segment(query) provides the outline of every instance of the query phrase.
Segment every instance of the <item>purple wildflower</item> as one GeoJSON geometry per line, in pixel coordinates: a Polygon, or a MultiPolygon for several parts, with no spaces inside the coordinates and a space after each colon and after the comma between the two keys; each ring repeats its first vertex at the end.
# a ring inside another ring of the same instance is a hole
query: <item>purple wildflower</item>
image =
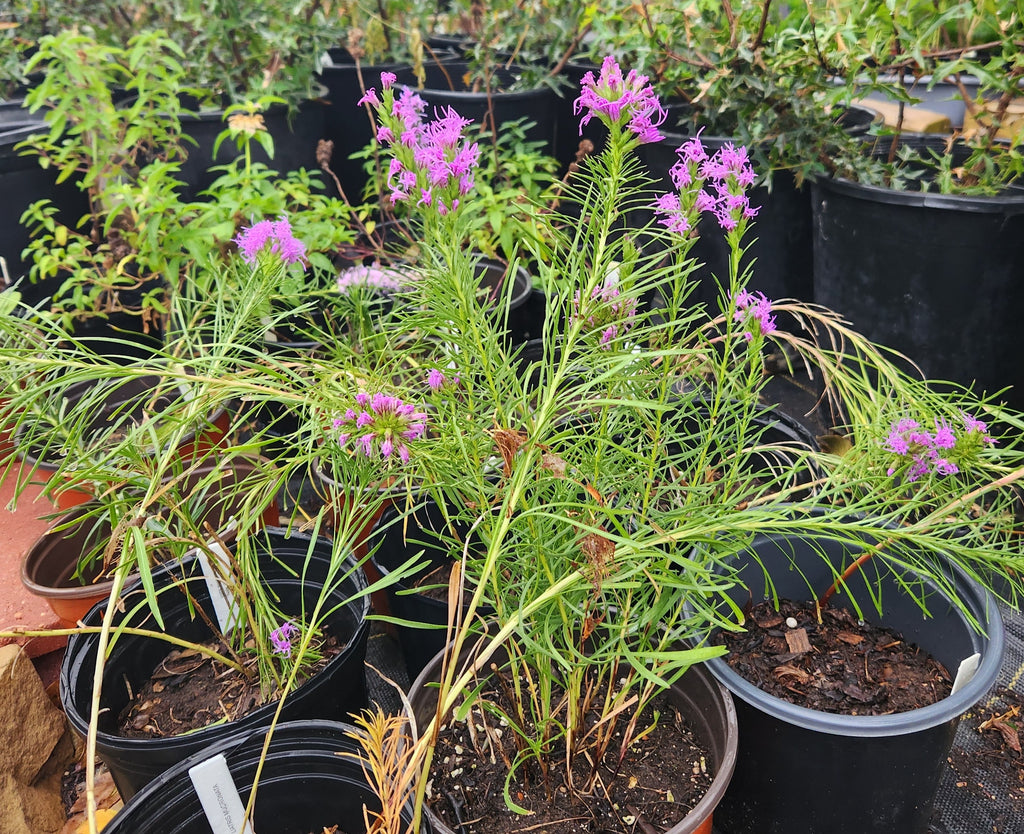
{"type": "Polygon", "coordinates": [[[385,71],[380,74],[381,85],[383,90],[386,90],[391,88],[397,79],[396,73],[385,71]]]}
{"type": "Polygon", "coordinates": [[[721,228],[727,232],[742,234],[747,221],[756,216],[759,209],[750,205],[746,191],[754,182],[754,173],[745,148],[727,142],[712,155],[708,153],[698,133],[676,149],[678,158],[669,173],[678,194],[679,204],[672,206],[659,200],[655,207],[655,212],[664,216],[660,222],[672,231],[687,237],[694,237],[701,216],[706,213],[713,215],[721,228]]]}
{"type": "Polygon", "coordinates": [[[374,107],[379,106],[380,102],[374,88],[370,86],[366,91],[362,97],[358,100],[357,104],[360,106],[368,104],[374,107]]]}
{"type": "Polygon", "coordinates": [[[597,342],[602,349],[610,349],[612,343],[618,336],[626,334],[632,327],[635,319],[637,302],[635,298],[621,295],[617,275],[611,275],[603,284],[593,288],[586,303],[582,300],[579,290],[575,293],[573,302],[574,308],[573,319],[582,319],[588,332],[601,331],[597,342]]]}
{"type": "Polygon", "coordinates": [[[378,125],[376,131],[377,140],[390,148],[392,158],[389,164],[387,183],[392,204],[410,201],[434,211],[443,216],[455,211],[461,205],[457,197],[466,195],[473,187],[473,174],[479,163],[480,151],[478,145],[467,140],[464,135],[471,121],[462,117],[452,107],[436,110],[433,119],[425,119],[426,104],[414,91],[403,87],[396,95],[394,74],[382,74],[382,100],[375,104],[378,125]]]}
{"type": "Polygon", "coordinates": [[[285,264],[298,263],[305,263],[305,245],[293,236],[289,221],[283,217],[276,221],[268,220],[260,221],[248,228],[242,230],[234,240],[244,260],[250,264],[255,264],[260,253],[270,244],[269,251],[278,255],[285,264]]]}
{"type": "Polygon", "coordinates": [[[331,424],[339,431],[338,442],[343,447],[351,441],[356,452],[370,459],[378,455],[381,459],[389,460],[396,454],[402,463],[407,463],[410,456],[408,443],[422,438],[426,431],[426,414],[397,397],[380,393],[370,394],[363,392],[355,397],[357,408],[348,408],[341,418],[336,418],[331,424]]]}
{"type": "Polygon", "coordinates": [[[606,56],[596,80],[592,72],[585,73],[581,83],[581,93],[574,103],[574,113],[580,116],[580,134],[595,115],[606,124],[623,127],[635,135],[639,143],[658,142],[663,138],[658,129],[667,116],[646,76],[631,70],[624,76],[620,67],[614,57],[606,56]]]}
{"type": "MultiPolygon", "coordinates": [[[[735,321],[743,323],[749,327],[752,322],[757,322],[758,328],[761,335],[767,335],[777,330],[775,318],[771,314],[771,302],[762,292],[752,293],[742,289],[735,297],[734,302],[736,309],[733,316],[735,321]]],[[[752,341],[754,334],[751,329],[747,329],[743,335],[748,342],[752,341]]]]}
{"type": "Polygon", "coordinates": [[[415,276],[405,271],[393,268],[381,266],[377,261],[369,265],[358,265],[347,268],[338,275],[337,284],[339,292],[350,295],[355,288],[363,288],[387,294],[396,293],[412,285],[415,281],[415,276]]]}
{"type": "Polygon", "coordinates": [[[446,380],[445,374],[436,368],[429,371],[427,381],[428,385],[433,392],[437,392],[444,384],[446,380]]]}
{"type": "Polygon", "coordinates": [[[279,627],[273,630],[270,634],[270,639],[272,650],[275,654],[280,654],[287,658],[291,658],[292,642],[299,634],[299,629],[292,621],[286,621],[279,627]]]}

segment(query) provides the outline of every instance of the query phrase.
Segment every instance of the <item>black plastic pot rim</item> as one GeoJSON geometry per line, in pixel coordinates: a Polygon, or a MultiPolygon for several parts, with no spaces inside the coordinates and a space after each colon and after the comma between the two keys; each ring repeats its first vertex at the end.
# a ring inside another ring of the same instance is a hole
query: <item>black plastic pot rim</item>
{"type": "MultiPolygon", "coordinates": [[[[164,752],[170,752],[178,748],[191,749],[194,745],[196,737],[218,731],[222,725],[213,724],[182,735],[161,737],[157,739],[147,738],[131,738],[101,730],[97,731],[96,737],[108,745],[115,745],[121,749],[143,752],[152,748],[154,742],[158,742],[164,752]]],[[[265,726],[276,711],[280,702],[280,698],[275,698],[232,722],[237,733],[249,733],[265,731],[265,726]]],[[[370,597],[364,594],[357,600],[348,600],[346,604],[361,606],[359,630],[367,630],[370,607],[370,597]]],[[[83,729],[88,729],[89,716],[68,714],[69,721],[75,729],[84,735],[83,729]]],[[[315,676],[292,690],[286,697],[294,698],[307,686],[318,686],[315,676]]],[[[160,574],[181,566],[171,565],[154,569],[153,575],[158,584],[160,574]]],[[[122,594],[122,600],[134,592],[142,592],[137,584],[130,587],[126,586],[122,594]]],[[[73,657],[67,656],[64,661],[61,675],[63,688],[64,669],[76,661],[73,657]]],[[[345,654],[354,641],[359,641],[359,631],[350,636],[350,641],[339,657],[345,654]]],[[[197,583],[205,581],[201,571],[190,576],[190,580],[197,583]]],[[[86,619],[97,619],[103,615],[93,608],[86,619]]],[[[282,581],[302,585],[302,575],[282,581]]],[[[361,582],[361,572],[351,568],[351,574],[361,582]]],[[[285,533],[284,528],[268,528],[268,532],[285,533]]],[[[90,646],[83,643],[79,652],[86,652],[90,646]]],[[[169,651],[174,645],[167,642],[169,651]]],[[[136,639],[160,639],[137,637],[136,639]]],[[[354,566],[353,557],[348,557],[354,566]]]]}
{"type": "Polygon", "coordinates": [[[846,179],[819,176],[812,179],[812,186],[853,199],[859,199],[867,202],[950,211],[1013,216],[1024,213],[1024,193],[1019,193],[988,197],[968,195],[953,195],[916,191],[903,191],[865,184],[846,179]]]}
{"type": "MultiPolygon", "coordinates": [[[[973,677],[955,694],[928,706],[905,712],[879,716],[856,716],[823,712],[794,704],[769,694],[734,671],[722,656],[705,661],[713,674],[734,696],[776,719],[808,730],[840,736],[868,738],[902,735],[923,731],[955,719],[973,707],[995,682],[1001,668],[1005,645],[1005,636],[1001,618],[994,597],[983,587],[973,582],[956,565],[950,565],[957,577],[959,598],[981,619],[988,615],[987,628],[988,646],[973,677]]],[[[949,596],[931,582],[929,588],[947,601],[949,596]]],[[[775,539],[780,536],[759,536],[753,541],[775,539]]],[[[964,628],[971,628],[965,621],[964,628]]]]}

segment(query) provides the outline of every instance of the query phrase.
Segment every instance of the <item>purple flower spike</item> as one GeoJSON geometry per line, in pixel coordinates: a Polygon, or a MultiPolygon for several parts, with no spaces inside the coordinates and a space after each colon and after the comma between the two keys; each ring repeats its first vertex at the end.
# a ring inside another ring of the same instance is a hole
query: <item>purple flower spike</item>
{"type": "Polygon", "coordinates": [[[581,82],[581,93],[574,103],[574,113],[580,116],[580,134],[594,116],[610,125],[620,125],[635,135],[639,143],[659,142],[663,138],[658,129],[667,116],[646,76],[631,70],[624,76],[620,67],[614,57],[606,56],[596,80],[592,72],[586,73],[581,82]]]}
{"type": "Polygon", "coordinates": [[[299,634],[299,629],[292,621],[286,621],[279,627],[270,633],[270,639],[272,651],[287,658],[291,658],[292,642],[299,634]]]}
{"type": "MultiPolygon", "coordinates": [[[[768,335],[777,329],[775,318],[771,314],[772,303],[762,292],[752,293],[742,289],[735,297],[734,302],[736,309],[733,315],[735,321],[745,323],[748,327],[755,322],[762,335],[768,335]]],[[[742,334],[748,342],[752,341],[754,333],[749,329],[742,334]]]]}

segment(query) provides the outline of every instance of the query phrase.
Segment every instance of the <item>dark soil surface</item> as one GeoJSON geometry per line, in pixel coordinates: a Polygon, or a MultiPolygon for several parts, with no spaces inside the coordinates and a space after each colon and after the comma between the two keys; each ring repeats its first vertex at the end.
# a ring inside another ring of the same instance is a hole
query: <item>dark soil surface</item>
{"type": "MultiPolygon", "coordinates": [[[[696,743],[692,734],[671,704],[657,698],[653,707],[661,713],[654,730],[629,747],[621,764],[617,764],[622,728],[616,733],[600,765],[596,786],[585,794],[570,790],[564,767],[564,748],[556,744],[546,789],[540,770],[533,761],[520,769],[507,788],[512,801],[531,812],[527,817],[508,809],[504,796],[508,765],[518,755],[514,731],[492,714],[473,707],[466,721],[451,721],[441,730],[428,797],[433,812],[457,833],[461,827],[464,834],[509,834],[527,831],[542,834],[654,834],[674,826],[706,793],[714,777],[710,755],[696,743]]],[[[572,778],[577,787],[583,784],[590,769],[586,761],[576,761],[572,778]]],[[[494,703],[506,703],[503,693],[485,690],[483,696],[494,703]]],[[[638,723],[638,731],[650,726],[653,712],[638,723]]]]}
{"type": "Polygon", "coordinates": [[[747,618],[747,632],[719,634],[719,641],[730,649],[725,659],[737,673],[771,695],[808,708],[824,712],[855,715],[880,715],[903,712],[929,705],[949,696],[953,679],[940,663],[892,630],[857,621],[848,610],[828,607],[821,610],[820,622],[813,603],[798,603],[782,600],[778,612],[767,602],[754,606],[747,618]],[[787,619],[796,619],[796,628],[790,628],[787,619]]]}
{"type": "Polygon", "coordinates": [[[980,704],[962,720],[978,735],[971,749],[956,747],[951,751],[950,764],[957,776],[956,786],[981,799],[1015,804],[1018,813],[1024,813],[1024,758],[1022,754],[1020,733],[1024,728],[1024,696],[1001,687],[991,692],[992,698],[986,703],[980,704]]]}
{"type": "MultiPolygon", "coordinates": [[[[119,735],[128,738],[147,738],[171,736],[208,726],[213,723],[240,718],[266,702],[261,693],[254,656],[246,662],[247,675],[194,649],[173,649],[161,662],[143,687],[119,716],[119,735]]],[[[332,636],[327,636],[322,646],[317,647],[323,657],[307,672],[307,677],[322,668],[343,649],[332,636]]],[[[218,639],[205,644],[212,649],[223,653],[224,647],[218,639]]]]}

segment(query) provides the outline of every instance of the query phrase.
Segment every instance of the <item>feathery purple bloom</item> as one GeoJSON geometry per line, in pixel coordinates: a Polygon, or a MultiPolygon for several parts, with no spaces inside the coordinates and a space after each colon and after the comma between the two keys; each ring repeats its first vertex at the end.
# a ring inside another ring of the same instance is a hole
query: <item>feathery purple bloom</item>
{"type": "Polygon", "coordinates": [[[647,77],[631,69],[624,77],[620,67],[613,56],[605,56],[598,77],[594,77],[593,72],[587,72],[582,79],[580,96],[574,101],[574,113],[580,117],[580,134],[595,115],[609,125],[617,124],[634,134],[640,144],[658,142],[663,138],[658,129],[665,120],[667,115],[647,77]]]}
{"type": "Polygon", "coordinates": [[[272,650],[275,654],[280,654],[287,658],[291,658],[292,642],[299,634],[299,630],[297,626],[290,621],[286,621],[279,627],[271,632],[269,636],[272,650]]]}
{"type": "Polygon", "coordinates": [[[305,263],[305,245],[294,237],[288,220],[283,217],[275,221],[271,220],[259,221],[252,226],[241,230],[235,241],[244,260],[250,264],[255,264],[260,253],[270,244],[269,251],[278,255],[285,264],[298,263],[305,263]]]}
{"type": "Polygon", "coordinates": [[[343,448],[351,441],[356,452],[367,458],[378,456],[382,459],[389,460],[396,454],[403,464],[408,462],[410,455],[409,442],[422,438],[426,431],[426,414],[395,396],[387,395],[380,392],[372,394],[361,392],[355,398],[357,408],[348,408],[342,417],[334,419],[333,426],[338,432],[338,442],[343,448]]]}

